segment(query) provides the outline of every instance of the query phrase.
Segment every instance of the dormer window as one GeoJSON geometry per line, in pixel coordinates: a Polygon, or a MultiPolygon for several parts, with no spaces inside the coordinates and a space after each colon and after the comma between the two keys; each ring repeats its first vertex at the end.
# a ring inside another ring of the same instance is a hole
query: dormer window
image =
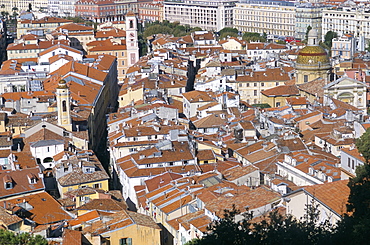
{"type": "Polygon", "coordinates": [[[12,178],[8,175],[5,175],[3,178],[4,185],[5,189],[12,189],[13,187],[13,182],[12,178]]]}
{"type": "Polygon", "coordinates": [[[36,184],[37,182],[37,177],[33,174],[28,174],[27,177],[30,184],[36,184]]]}
{"type": "Polygon", "coordinates": [[[5,184],[5,189],[12,189],[13,187],[13,183],[12,182],[8,182],[6,183],[5,184]]]}

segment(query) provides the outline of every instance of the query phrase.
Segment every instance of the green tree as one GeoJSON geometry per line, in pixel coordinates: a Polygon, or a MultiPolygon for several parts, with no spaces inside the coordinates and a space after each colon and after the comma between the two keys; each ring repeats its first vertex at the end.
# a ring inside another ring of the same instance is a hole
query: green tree
{"type": "Polygon", "coordinates": [[[314,244],[324,244],[328,245],[332,243],[333,227],[328,221],[324,222],[319,222],[319,217],[318,204],[313,202],[306,206],[306,213],[302,219],[298,220],[291,215],[283,216],[276,211],[270,213],[263,221],[255,223],[251,223],[252,213],[248,211],[243,214],[234,207],[231,211],[224,210],[224,218],[214,221],[208,228],[209,232],[204,237],[190,241],[187,245],[225,244],[232,245],[253,244],[276,245],[305,244],[309,245],[314,244]]]}
{"type": "Polygon", "coordinates": [[[152,35],[157,34],[172,34],[172,30],[173,31],[170,27],[157,24],[158,25],[154,25],[150,26],[144,30],[143,35],[144,39],[145,38],[152,35]]]}
{"type": "Polygon", "coordinates": [[[365,159],[367,164],[368,162],[369,164],[370,156],[370,128],[368,128],[364,134],[358,139],[356,141],[356,146],[358,150],[362,155],[365,159]]]}
{"type": "Polygon", "coordinates": [[[266,38],[263,36],[262,36],[258,33],[249,32],[245,32],[242,37],[242,39],[247,41],[249,42],[253,41],[254,43],[255,41],[266,42],[266,38]]]}
{"type": "Polygon", "coordinates": [[[232,210],[224,210],[224,214],[222,219],[216,220],[210,224],[208,228],[209,232],[201,239],[193,240],[188,244],[195,245],[205,245],[209,244],[230,245],[239,245],[246,244],[253,241],[253,237],[249,235],[252,229],[250,221],[252,217],[252,212],[246,212],[241,214],[240,210],[238,210],[233,206],[232,210]],[[237,215],[242,219],[236,222],[237,215]]]}
{"type": "Polygon", "coordinates": [[[343,222],[339,225],[338,230],[339,237],[338,241],[344,241],[348,242],[352,244],[368,244],[368,234],[370,234],[370,166],[367,162],[363,165],[356,168],[356,178],[350,179],[348,185],[350,189],[350,193],[348,201],[347,210],[350,213],[344,217],[343,222]]]}
{"type": "Polygon", "coordinates": [[[222,39],[228,37],[226,36],[234,37],[238,37],[238,33],[239,33],[238,29],[234,28],[226,27],[224,28],[219,31],[219,38],[222,39]]]}
{"type": "Polygon", "coordinates": [[[308,39],[308,35],[309,31],[313,28],[309,25],[306,30],[305,41],[309,40],[308,39]]]}
{"type": "Polygon", "coordinates": [[[337,33],[332,31],[328,31],[325,35],[324,39],[324,43],[331,49],[332,45],[332,39],[337,37],[337,33]]]}
{"type": "Polygon", "coordinates": [[[39,235],[34,236],[28,233],[26,233],[16,234],[10,231],[0,229],[0,244],[13,245],[47,245],[48,243],[46,239],[39,235]]]}

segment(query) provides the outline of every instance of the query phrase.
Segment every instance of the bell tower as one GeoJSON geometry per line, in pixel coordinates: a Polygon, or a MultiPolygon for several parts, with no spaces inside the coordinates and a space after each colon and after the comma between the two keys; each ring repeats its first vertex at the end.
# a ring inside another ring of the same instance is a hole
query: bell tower
{"type": "Polygon", "coordinates": [[[57,108],[58,118],[58,125],[64,128],[69,131],[72,131],[72,126],[70,108],[70,92],[65,80],[60,80],[59,83],[58,87],[56,89],[57,108]]]}
{"type": "Polygon", "coordinates": [[[138,35],[137,32],[137,20],[136,15],[132,12],[128,12],[125,17],[126,17],[125,23],[126,27],[126,37],[127,57],[127,63],[128,61],[127,67],[129,67],[135,64],[139,59],[138,35]]]}

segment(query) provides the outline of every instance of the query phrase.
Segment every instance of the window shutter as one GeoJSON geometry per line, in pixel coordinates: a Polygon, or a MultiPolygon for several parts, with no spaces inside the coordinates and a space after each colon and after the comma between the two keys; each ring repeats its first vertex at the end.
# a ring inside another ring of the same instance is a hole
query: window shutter
{"type": "Polygon", "coordinates": [[[132,238],[127,238],[127,245],[132,245],[132,238]]]}

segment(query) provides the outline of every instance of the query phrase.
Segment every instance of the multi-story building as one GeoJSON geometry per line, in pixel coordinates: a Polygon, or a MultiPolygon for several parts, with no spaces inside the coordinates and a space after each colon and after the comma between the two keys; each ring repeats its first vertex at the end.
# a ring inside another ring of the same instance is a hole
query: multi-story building
{"type": "Polygon", "coordinates": [[[75,5],[77,1],[78,0],[70,0],[66,1],[58,0],[48,0],[48,12],[50,16],[67,17],[72,17],[76,15],[75,10],[75,5]]]}
{"type": "Polygon", "coordinates": [[[284,36],[293,36],[295,32],[295,14],[296,8],[292,2],[279,1],[273,0],[241,0],[241,2],[236,4],[234,11],[234,27],[243,32],[253,32],[270,34],[284,36]]]}
{"type": "Polygon", "coordinates": [[[163,19],[172,22],[179,22],[183,25],[188,25],[191,27],[199,27],[205,30],[213,30],[218,31],[226,27],[233,27],[233,10],[235,6],[236,0],[225,0],[213,1],[199,0],[195,1],[187,0],[181,0],[179,1],[165,1],[163,9],[163,19]]]}
{"type": "Polygon", "coordinates": [[[21,36],[26,34],[32,30],[33,31],[37,30],[41,30],[45,33],[50,33],[58,27],[73,22],[72,20],[62,19],[63,18],[49,17],[44,17],[44,18],[36,20],[31,20],[27,19],[23,20],[18,20],[17,25],[17,39],[21,38],[21,36]]]}
{"type": "Polygon", "coordinates": [[[116,6],[114,1],[112,0],[101,0],[97,1],[89,0],[78,0],[75,5],[75,10],[76,16],[95,21],[95,22],[102,23],[111,18],[113,19],[116,14],[116,6]]]}
{"type": "Polygon", "coordinates": [[[346,34],[346,35],[336,38],[335,37],[332,41],[332,47],[331,51],[332,51],[331,55],[333,58],[336,57],[343,59],[352,59],[353,56],[356,50],[356,40],[353,36],[352,34],[346,34]]]}
{"type": "Polygon", "coordinates": [[[10,14],[13,13],[14,9],[15,6],[18,9],[15,11],[20,12],[25,11],[29,9],[31,3],[31,6],[32,10],[40,10],[42,11],[47,9],[48,7],[48,0],[4,0],[6,1],[1,1],[0,5],[2,6],[0,11],[4,11],[10,13],[10,14]]]}
{"type": "Polygon", "coordinates": [[[344,6],[339,8],[333,9],[327,9],[323,10],[322,17],[322,33],[323,37],[329,30],[335,32],[340,36],[347,34],[352,34],[356,37],[364,36],[366,39],[370,39],[370,10],[368,7],[360,6],[356,7],[352,6],[344,6]]]}
{"type": "Polygon", "coordinates": [[[328,8],[325,6],[317,5],[313,5],[310,3],[304,3],[306,4],[301,4],[297,6],[296,7],[296,12],[295,19],[296,17],[295,30],[295,35],[294,33],[295,38],[304,39],[306,38],[307,31],[308,27],[311,27],[312,29],[316,29],[320,38],[322,37],[322,13],[323,9],[328,8]]]}
{"type": "Polygon", "coordinates": [[[158,3],[144,2],[139,5],[139,10],[138,8],[139,15],[139,19],[146,22],[162,21],[163,19],[163,3],[158,3]]]}
{"type": "Polygon", "coordinates": [[[116,7],[116,11],[118,19],[120,19],[129,12],[139,13],[138,12],[138,11],[140,3],[136,0],[115,0],[116,7]]]}

